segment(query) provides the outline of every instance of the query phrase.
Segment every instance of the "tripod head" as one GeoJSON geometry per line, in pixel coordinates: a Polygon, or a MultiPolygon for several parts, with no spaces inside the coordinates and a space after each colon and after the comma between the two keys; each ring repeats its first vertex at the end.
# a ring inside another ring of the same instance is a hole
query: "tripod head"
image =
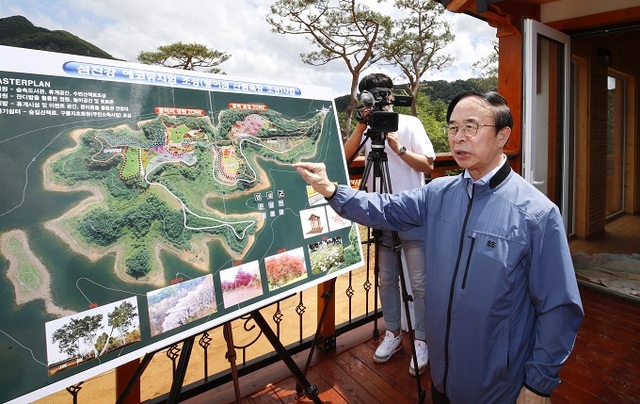
{"type": "Polygon", "coordinates": [[[388,157],[385,150],[385,146],[387,134],[387,132],[377,132],[372,130],[368,130],[364,135],[367,136],[371,139],[371,149],[367,156],[367,159],[375,163],[384,162],[388,162],[388,157]]]}
{"type": "Polygon", "coordinates": [[[352,156],[349,157],[347,161],[347,165],[350,165],[355,158],[355,157],[359,155],[366,142],[370,139],[371,141],[371,149],[367,156],[368,161],[373,159],[379,161],[383,160],[386,161],[388,160],[386,155],[385,148],[386,137],[388,132],[380,132],[374,131],[369,128],[363,133],[364,139],[360,144],[355,151],[352,156]]]}

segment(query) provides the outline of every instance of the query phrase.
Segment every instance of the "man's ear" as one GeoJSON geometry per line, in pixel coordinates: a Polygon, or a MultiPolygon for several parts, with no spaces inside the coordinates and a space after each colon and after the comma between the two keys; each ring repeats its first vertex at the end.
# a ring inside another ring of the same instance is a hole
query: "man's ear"
{"type": "Polygon", "coordinates": [[[500,147],[504,148],[508,142],[509,139],[511,134],[511,128],[509,127],[503,127],[498,133],[500,147]]]}

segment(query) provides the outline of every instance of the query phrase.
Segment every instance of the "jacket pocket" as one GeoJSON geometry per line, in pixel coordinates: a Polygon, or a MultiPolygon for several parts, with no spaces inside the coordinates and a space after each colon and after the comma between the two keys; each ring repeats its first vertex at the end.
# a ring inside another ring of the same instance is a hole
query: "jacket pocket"
{"type": "Polygon", "coordinates": [[[461,263],[463,270],[462,276],[459,280],[460,289],[468,293],[472,293],[479,299],[499,299],[501,294],[508,294],[511,287],[522,275],[521,270],[527,257],[527,246],[519,240],[511,240],[498,235],[474,231],[467,235],[467,248],[464,254],[466,259],[461,263]]]}

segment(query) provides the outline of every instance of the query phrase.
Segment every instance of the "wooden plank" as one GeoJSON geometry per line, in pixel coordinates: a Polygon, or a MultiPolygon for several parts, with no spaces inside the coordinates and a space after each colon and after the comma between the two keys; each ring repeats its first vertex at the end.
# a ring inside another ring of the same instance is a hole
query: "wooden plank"
{"type": "Polygon", "coordinates": [[[638,336],[640,329],[639,306],[633,302],[587,288],[580,288],[585,309],[585,319],[580,329],[574,350],[560,373],[563,381],[552,396],[554,403],[586,402],[608,402],[615,403],[636,402],[640,396],[640,379],[638,375],[637,364],[640,360],[640,344],[638,336]]]}
{"type": "MultiPolygon", "coordinates": [[[[313,400],[304,396],[299,398],[296,389],[296,382],[293,376],[275,383],[269,384],[268,388],[254,394],[250,397],[248,402],[253,404],[264,403],[272,403],[277,402],[288,403],[295,402],[300,404],[305,403],[313,403],[313,400]]],[[[328,383],[323,379],[322,375],[314,369],[310,369],[307,375],[308,380],[313,380],[312,384],[318,388],[318,396],[321,401],[325,403],[346,403],[347,401],[328,383]]]]}
{"type": "MultiPolygon", "coordinates": [[[[354,379],[350,373],[344,370],[336,363],[332,359],[318,364],[314,368],[323,378],[329,382],[332,386],[347,402],[356,404],[359,403],[365,404],[379,402],[370,392],[354,379]]],[[[347,352],[342,355],[348,355],[347,352]]]]}
{"type": "MultiPolygon", "coordinates": [[[[388,362],[381,364],[375,363],[372,358],[375,350],[378,344],[372,341],[354,348],[351,352],[356,355],[374,372],[379,376],[383,378],[394,387],[399,397],[403,397],[410,401],[417,402],[418,392],[416,380],[408,372],[411,356],[411,349],[409,343],[409,339],[406,334],[404,337],[402,350],[395,354],[388,362]]],[[[421,388],[426,390],[430,389],[430,373],[428,372],[421,377],[421,388]]]]}

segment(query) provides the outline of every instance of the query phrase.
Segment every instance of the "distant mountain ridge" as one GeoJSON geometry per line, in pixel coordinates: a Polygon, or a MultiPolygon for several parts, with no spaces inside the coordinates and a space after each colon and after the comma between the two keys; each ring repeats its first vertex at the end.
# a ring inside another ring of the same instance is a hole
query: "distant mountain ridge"
{"type": "Polygon", "coordinates": [[[102,58],[111,59],[116,59],[113,56],[88,42],[66,31],[60,30],[49,30],[45,28],[34,26],[29,20],[22,16],[14,16],[0,19],[0,45],[10,46],[38,50],[102,58]]]}
{"type": "MultiPolygon", "coordinates": [[[[483,92],[492,90],[497,91],[497,78],[493,77],[489,78],[478,78],[460,79],[453,81],[440,80],[432,81],[421,81],[421,93],[429,97],[430,102],[442,101],[447,104],[458,94],[469,91],[483,92]]],[[[337,111],[345,111],[350,101],[350,94],[340,96],[335,99],[337,111]]],[[[395,85],[394,92],[398,94],[403,94],[403,89],[406,88],[407,84],[395,85]]]]}

